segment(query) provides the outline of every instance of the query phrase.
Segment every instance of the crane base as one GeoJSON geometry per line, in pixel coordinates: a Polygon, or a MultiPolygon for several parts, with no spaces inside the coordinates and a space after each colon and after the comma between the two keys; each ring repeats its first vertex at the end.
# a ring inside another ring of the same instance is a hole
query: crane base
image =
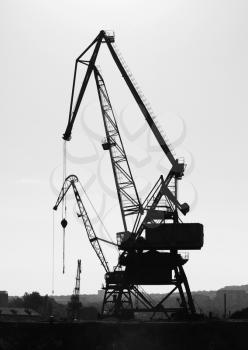
{"type": "Polygon", "coordinates": [[[174,278],[167,282],[166,285],[172,285],[172,290],[163,296],[159,302],[155,302],[150,297],[138,284],[129,283],[125,277],[125,271],[115,271],[106,275],[106,285],[103,289],[105,290],[101,316],[102,318],[109,317],[114,317],[122,319],[127,319],[134,318],[134,314],[139,312],[142,313],[152,313],[151,319],[158,313],[163,313],[167,319],[173,318],[175,315],[179,315],[187,317],[190,315],[195,315],[196,312],[193,300],[189,286],[182,264],[179,264],[173,268],[174,274],[174,278]],[[166,306],[166,302],[176,290],[179,294],[178,301],[180,307],[170,307],[166,306]]]}

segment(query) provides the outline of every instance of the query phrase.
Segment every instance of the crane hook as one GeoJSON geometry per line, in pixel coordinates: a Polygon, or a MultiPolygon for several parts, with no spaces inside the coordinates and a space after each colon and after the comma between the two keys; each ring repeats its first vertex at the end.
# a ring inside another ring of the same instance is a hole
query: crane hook
{"type": "Polygon", "coordinates": [[[61,222],[61,226],[65,229],[68,223],[66,219],[64,217],[61,222]]]}

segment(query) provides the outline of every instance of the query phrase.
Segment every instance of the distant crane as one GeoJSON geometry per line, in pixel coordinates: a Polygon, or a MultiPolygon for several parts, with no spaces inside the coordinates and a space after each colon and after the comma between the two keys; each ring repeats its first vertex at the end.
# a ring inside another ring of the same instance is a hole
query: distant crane
{"type": "Polygon", "coordinates": [[[74,293],[73,294],[77,296],[78,300],[79,299],[80,291],[80,283],[81,267],[81,260],[78,260],[77,263],[77,267],[76,282],[74,290],[74,293]]]}
{"type": "Polygon", "coordinates": [[[77,260],[77,267],[76,280],[75,287],[71,296],[71,299],[69,303],[68,304],[68,315],[70,319],[75,320],[79,320],[80,318],[80,313],[82,306],[82,305],[79,298],[80,298],[80,284],[81,264],[81,260],[77,260]]]}
{"type": "MultiPolygon", "coordinates": [[[[117,242],[120,254],[117,266],[113,271],[106,269],[106,261],[99,246],[98,237],[91,238],[92,230],[90,225],[90,232],[86,229],[92,245],[96,252],[106,272],[105,279],[106,283],[102,314],[122,316],[133,312],[132,295],[138,298],[140,307],[137,311],[144,312],[164,312],[169,318],[171,314],[179,311],[188,314],[195,314],[195,307],[183,266],[188,260],[188,256],[183,256],[177,251],[182,250],[200,249],[203,245],[203,225],[198,223],[182,223],[178,213],[187,214],[189,210],[189,204],[178,202],[178,180],[183,178],[185,167],[184,162],[176,158],[160,128],[149,104],[139,88],[122,56],[114,43],[115,38],[113,33],[102,30],[94,40],[76,60],[74,74],[68,123],[63,138],[66,142],[71,139],[71,132],[81,103],[91,75],[94,72],[101,109],[105,128],[106,138],[102,145],[104,150],[109,150],[123,223],[124,231],[117,233],[117,242]],[[96,61],[100,48],[104,42],[107,46],[109,51],[148,125],[165,155],[172,166],[165,178],[162,174],[142,204],[132,175],[109,97],[102,75],[96,67],[96,61]],[[168,293],[156,304],[145,294],[141,287],[143,285],[173,285],[172,290],[168,293]],[[87,69],[77,97],[75,95],[75,89],[79,64],[87,65],[87,69]],[[180,304],[179,308],[166,307],[167,300],[176,290],[180,294],[180,304]],[[136,218],[133,228],[129,232],[126,220],[128,215],[136,214],[136,218]],[[90,48],[94,50],[89,60],[82,58],[90,48]]],[[[61,201],[68,189],[66,182],[61,194],[61,201]]],[[[73,189],[78,202],[78,197],[72,181],[73,189]]],[[[84,224],[87,227],[88,218],[84,224]]]]}

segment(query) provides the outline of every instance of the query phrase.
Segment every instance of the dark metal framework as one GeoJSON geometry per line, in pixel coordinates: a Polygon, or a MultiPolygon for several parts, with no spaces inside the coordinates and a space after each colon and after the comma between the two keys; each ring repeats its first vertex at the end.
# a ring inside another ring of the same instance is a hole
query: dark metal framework
{"type": "Polygon", "coordinates": [[[170,254],[177,258],[177,262],[173,268],[174,276],[163,285],[171,285],[172,289],[162,297],[159,302],[155,302],[141,287],[130,282],[126,273],[122,271],[117,271],[106,273],[106,285],[103,287],[104,291],[104,297],[102,307],[102,317],[114,316],[120,318],[133,318],[135,313],[151,313],[151,319],[158,313],[162,313],[166,318],[170,319],[173,314],[177,314],[185,317],[187,315],[194,315],[196,311],[187,278],[182,265],[188,262],[186,258],[178,260],[179,254],[175,253],[170,254]],[[176,292],[178,292],[178,306],[170,307],[165,305],[169,297],[176,292]]]}
{"type": "Polygon", "coordinates": [[[136,239],[140,236],[147,225],[152,224],[161,224],[167,221],[167,220],[171,220],[176,223],[180,221],[177,210],[180,210],[182,214],[186,215],[189,210],[189,207],[187,203],[180,204],[177,198],[176,190],[177,185],[177,181],[173,176],[168,176],[165,180],[162,174],[150,192],[147,196],[142,205],[146,213],[146,214],[141,223],[141,214],[138,215],[134,224],[133,231],[135,239],[136,239]]]}
{"type": "Polygon", "coordinates": [[[109,35],[106,31],[102,30],[99,34],[93,41],[76,60],[75,65],[71,99],[68,123],[64,134],[62,138],[68,142],[71,138],[71,132],[83,97],[91,75],[96,64],[96,60],[101,44],[106,43],[113,58],[119,70],[131,92],[154,135],[163,151],[171,163],[173,171],[177,178],[182,178],[184,171],[184,164],[181,164],[174,156],[170,148],[167,144],[153,116],[149,107],[135,85],[135,83],[130,72],[125,67],[124,60],[117,53],[113,44],[113,35],[109,35]],[[87,70],[78,95],[75,102],[75,95],[74,97],[78,64],[81,63],[85,64],[87,62],[88,64],[87,70]],[[84,61],[83,58],[85,54],[95,43],[95,47],[89,61],[84,61]]]}
{"type": "Polygon", "coordinates": [[[73,293],[75,295],[79,297],[80,293],[80,283],[81,267],[81,262],[80,258],[77,262],[77,267],[76,282],[75,287],[73,293]]]}
{"type": "Polygon", "coordinates": [[[94,73],[103,119],[106,134],[106,138],[103,142],[103,150],[109,150],[114,176],[120,208],[121,211],[124,230],[127,231],[127,227],[126,216],[141,213],[143,212],[136,186],[133,178],[127,157],[119,131],[117,123],[106,87],[104,80],[97,68],[95,66],[94,73]]]}
{"type": "Polygon", "coordinates": [[[109,272],[109,269],[108,264],[103,253],[98,237],[97,237],[91,222],[81,198],[76,186],[76,183],[79,181],[76,175],[69,175],[65,180],[55,205],[53,209],[56,210],[70,188],[71,186],[73,189],[74,193],[77,203],[79,211],[79,212],[78,216],[82,218],[88,237],[91,244],[103,267],[105,271],[105,272],[109,272]]]}
{"type": "Polygon", "coordinates": [[[133,313],[133,304],[131,290],[130,286],[126,286],[115,284],[109,284],[111,285],[106,284],[103,288],[105,293],[104,294],[104,300],[103,300],[101,313],[102,317],[106,317],[113,316],[120,318],[133,318],[134,314],[133,313]]]}
{"type": "Polygon", "coordinates": [[[81,260],[78,260],[77,263],[77,270],[75,287],[71,296],[70,302],[68,304],[67,309],[68,313],[68,317],[73,320],[76,320],[80,318],[80,313],[82,305],[80,301],[80,284],[81,264],[81,260]]]}
{"type": "MultiPolygon", "coordinates": [[[[106,261],[100,248],[98,240],[91,225],[81,202],[75,186],[74,181],[71,182],[86,229],[92,245],[96,252],[106,272],[105,294],[103,303],[102,314],[121,316],[129,315],[135,311],[164,312],[167,316],[179,309],[189,314],[195,314],[194,304],[183,266],[188,260],[183,259],[176,248],[170,249],[169,253],[170,265],[164,267],[170,277],[164,280],[163,285],[173,285],[172,289],[158,304],[151,301],[132,279],[128,273],[129,267],[123,263],[133,254],[143,254],[139,247],[138,243],[144,230],[150,225],[158,225],[169,222],[176,223],[181,223],[178,214],[178,210],[185,215],[190,210],[187,203],[180,204],[177,199],[177,190],[178,182],[184,175],[185,164],[175,157],[170,147],[156,121],[150,106],[138,87],[125,62],[114,43],[114,34],[102,30],[93,41],[76,60],[74,74],[68,123],[62,139],[69,141],[71,137],[71,133],[79,108],[92,72],[94,71],[106,134],[106,140],[103,144],[103,148],[109,150],[112,164],[120,207],[125,231],[127,231],[126,216],[136,213],[137,217],[130,236],[118,242],[121,252],[118,265],[113,271],[109,271],[106,261]],[[161,176],[143,203],[141,204],[131,172],[104,81],[101,75],[96,68],[96,60],[102,42],[106,44],[119,70],[162,150],[171,164],[171,169],[165,178],[161,176]],[[77,97],[75,95],[75,89],[78,66],[81,63],[87,66],[87,70],[77,97]],[[179,308],[167,308],[163,305],[167,300],[177,289],[180,297],[179,308]],[[90,59],[86,61],[83,57],[87,51],[92,48],[93,52],[90,59]],[[134,298],[143,306],[138,309],[134,308],[133,303],[134,298]]],[[[62,198],[69,188],[65,180],[64,188],[61,195],[62,198]]],[[[163,266],[159,266],[159,271],[163,272],[163,266]]],[[[150,282],[149,284],[162,284],[150,282]]]]}

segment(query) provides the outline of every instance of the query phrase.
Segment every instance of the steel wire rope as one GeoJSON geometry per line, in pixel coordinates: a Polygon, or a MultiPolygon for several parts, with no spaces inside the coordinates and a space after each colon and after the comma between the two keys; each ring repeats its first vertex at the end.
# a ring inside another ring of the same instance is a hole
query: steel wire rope
{"type": "MultiPolygon", "coordinates": [[[[102,225],[103,229],[104,227],[105,232],[107,235],[109,239],[112,243],[114,243],[111,237],[109,232],[108,231],[101,218],[97,212],[87,193],[82,184],[80,181],[78,181],[81,187],[81,188],[89,202],[96,216],[102,225]]],[[[118,248],[115,246],[114,246],[117,251],[118,251],[118,248]]]]}
{"type": "Polygon", "coordinates": [[[52,221],[53,228],[52,231],[52,282],[51,280],[52,284],[52,295],[54,295],[54,268],[55,252],[55,215],[54,210],[52,210],[53,214],[51,215],[53,216],[52,221]]]}
{"type": "MultiPolygon", "coordinates": [[[[66,203],[66,197],[63,192],[62,209],[62,219],[61,223],[63,228],[63,273],[65,273],[65,228],[67,224],[66,219],[67,206],[66,203]],[[63,223],[64,221],[65,225],[64,227],[63,223]]],[[[67,158],[66,145],[66,141],[64,141],[63,144],[63,184],[66,178],[67,169],[66,168],[67,164],[66,163],[67,158]]],[[[63,186],[63,190],[64,190],[64,186],[63,186]]]]}

